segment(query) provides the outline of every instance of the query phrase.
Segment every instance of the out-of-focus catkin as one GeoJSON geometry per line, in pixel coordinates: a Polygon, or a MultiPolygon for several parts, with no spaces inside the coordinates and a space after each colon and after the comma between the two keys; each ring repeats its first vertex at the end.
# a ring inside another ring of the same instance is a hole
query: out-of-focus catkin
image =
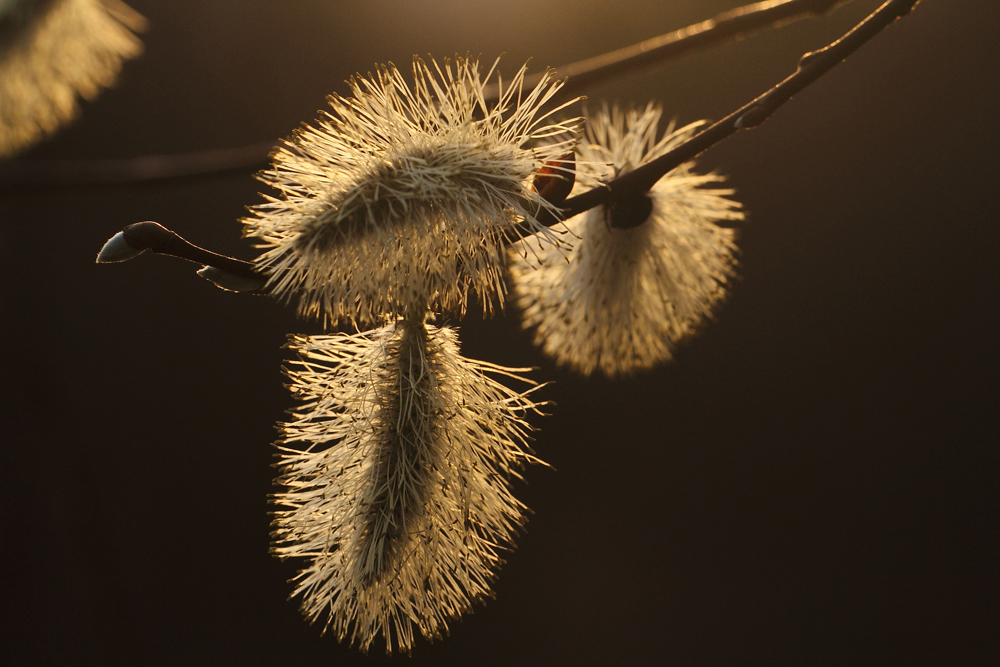
{"type": "Polygon", "coordinates": [[[54,132],[62,125],[73,119],[78,111],[77,96],[92,100],[103,89],[113,85],[123,62],[140,54],[143,46],[134,33],[144,28],[146,20],[119,0],[9,0],[0,3],[0,158],[13,155],[54,132]]]}
{"type": "MultiPolygon", "coordinates": [[[[522,311],[524,326],[536,328],[535,340],[553,359],[586,375],[597,371],[612,376],[632,373],[669,359],[677,343],[694,333],[725,295],[725,285],[734,273],[734,229],[718,226],[718,222],[744,219],[738,203],[728,198],[733,190],[704,187],[723,180],[721,176],[692,174],[693,163],[684,164],[663,177],[647,192],[615,207],[600,206],[566,221],[568,250],[537,239],[535,254],[511,251],[511,271],[516,301],[522,311]]],[[[694,134],[699,124],[669,130],[657,140],[661,108],[650,104],[644,111],[623,112],[606,108],[587,118],[586,140],[578,147],[580,181],[614,178],[662,155],[694,134]]]]}

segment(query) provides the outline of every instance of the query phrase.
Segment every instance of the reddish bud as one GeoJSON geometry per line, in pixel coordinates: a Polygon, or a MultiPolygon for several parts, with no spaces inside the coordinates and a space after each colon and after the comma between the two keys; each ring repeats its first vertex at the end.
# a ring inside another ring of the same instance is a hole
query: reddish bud
{"type": "Polygon", "coordinates": [[[551,204],[559,206],[568,197],[572,190],[575,182],[575,154],[571,152],[559,159],[546,162],[534,177],[532,188],[544,199],[551,204]]]}

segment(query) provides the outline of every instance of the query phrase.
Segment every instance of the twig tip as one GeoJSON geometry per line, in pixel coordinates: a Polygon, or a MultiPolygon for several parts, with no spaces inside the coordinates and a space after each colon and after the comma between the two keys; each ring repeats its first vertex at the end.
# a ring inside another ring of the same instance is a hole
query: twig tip
{"type": "Polygon", "coordinates": [[[119,232],[106,242],[99,252],[96,261],[98,263],[114,263],[123,262],[133,258],[144,252],[146,248],[136,248],[129,244],[125,237],[124,232],[119,232]]]}

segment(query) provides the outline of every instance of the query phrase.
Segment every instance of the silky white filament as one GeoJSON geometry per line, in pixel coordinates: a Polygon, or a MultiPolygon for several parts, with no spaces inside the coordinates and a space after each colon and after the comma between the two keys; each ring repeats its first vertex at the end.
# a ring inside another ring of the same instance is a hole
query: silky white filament
{"type": "Polygon", "coordinates": [[[257,260],[258,266],[270,275],[269,290],[282,299],[298,298],[300,314],[321,318],[325,322],[381,323],[405,312],[414,303],[426,303],[436,312],[464,313],[469,290],[479,295],[487,310],[503,300],[503,244],[513,225],[523,221],[554,241],[554,235],[536,222],[537,211],[553,207],[531,188],[530,177],[545,163],[570,152],[579,119],[560,122],[547,121],[555,110],[542,113],[542,107],[562,85],[547,74],[533,90],[523,91],[524,66],[502,90],[499,101],[488,106],[483,92],[497,65],[481,78],[478,61],[459,58],[441,65],[414,60],[412,86],[392,64],[378,69],[376,75],[351,79],[352,97],[330,97],[331,111],[313,127],[302,128],[275,154],[273,167],[260,178],[281,193],[253,209],[254,216],[244,219],[246,236],[259,238],[265,251],[257,260]]]}
{"type": "MultiPolygon", "coordinates": [[[[647,193],[648,218],[627,229],[612,226],[613,210],[600,206],[567,221],[569,250],[539,241],[536,255],[510,254],[515,296],[526,327],[536,327],[535,342],[560,363],[587,375],[597,371],[612,376],[630,373],[669,359],[676,343],[693,334],[725,294],[725,285],[734,273],[734,230],[717,226],[718,221],[744,219],[738,203],[728,198],[734,191],[703,187],[724,179],[716,174],[698,175],[691,172],[694,163],[687,163],[668,173],[647,193]]],[[[672,127],[657,141],[661,109],[651,104],[643,111],[602,110],[587,120],[586,141],[578,147],[580,175],[607,179],[618,176],[660,156],[693,135],[699,123],[676,130],[672,127]],[[613,172],[601,171],[601,164],[613,164],[613,172]]]]}
{"type": "Polygon", "coordinates": [[[283,428],[284,436],[279,444],[282,492],[275,495],[274,552],[281,558],[303,559],[306,563],[296,580],[304,614],[366,650],[380,633],[388,650],[410,651],[416,629],[430,639],[448,632],[447,621],[465,612],[473,601],[491,594],[489,583],[501,561],[499,554],[522,521],[523,505],[510,494],[509,483],[523,463],[538,461],[528,453],[525,413],[539,407],[527,394],[511,390],[490,377],[498,375],[526,382],[515,370],[461,357],[455,330],[403,320],[378,330],[354,335],[294,336],[289,344],[301,357],[287,373],[302,404],[283,428]]]}
{"type": "Polygon", "coordinates": [[[124,60],[137,56],[142,50],[141,41],[131,32],[144,28],[145,20],[119,0],[0,0],[0,158],[12,155],[53,132],[76,115],[78,109],[77,96],[92,100],[103,89],[113,84],[124,60]]]}

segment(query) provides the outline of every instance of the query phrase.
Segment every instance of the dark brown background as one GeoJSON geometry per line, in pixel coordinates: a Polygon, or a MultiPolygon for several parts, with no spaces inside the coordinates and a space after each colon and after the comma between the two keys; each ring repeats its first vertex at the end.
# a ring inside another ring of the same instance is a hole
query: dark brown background
{"type": "MultiPolygon", "coordinates": [[[[541,359],[513,318],[461,323],[465,355],[511,365],[537,365],[555,407],[538,425],[536,451],[557,470],[532,469],[516,492],[536,512],[496,583],[496,598],[456,624],[444,642],[419,642],[408,665],[694,664],[757,665],[997,664],[998,476],[997,177],[1000,8],[994,0],[925,0],[916,11],[791,102],[765,125],[710,150],[699,164],[728,174],[751,216],[742,238],[742,279],[715,321],[669,365],[628,381],[582,380],[541,359]]],[[[382,664],[306,626],[288,595],[294,568],[267,555],[273,425],[292,404],[279,375],[286,333],[319,331],[276,302],[217,291],[183,262],[145,256],[124,265],[96,266],[94,256],[105,240],[128,223],[153,218],[206,247],[251,258],[237,221],[261,187],[245,172],[128,186],[0,188],[3,344],[2,529],[3,642],[12,664],[149,665],[382,664]]],[[[413,53],[505,55],[506,73],[531,56],[535,69],[585,57],[694,22],[741,4],[738,0],[395,1],[130,0],[151,22],[143,58],[127,66],[119,86],[85,107],[81,120],[19,160],[133,156],[235,146],[287,135],[352,74],[389,59],[405,67],[413,53]]],[[[791,72],[802,52],[827,44],[878,4],[858,0],[832,14],[691,56],[589,91],[591,99],[661,102],[682,121],[720,117],[791,72]]]]}

